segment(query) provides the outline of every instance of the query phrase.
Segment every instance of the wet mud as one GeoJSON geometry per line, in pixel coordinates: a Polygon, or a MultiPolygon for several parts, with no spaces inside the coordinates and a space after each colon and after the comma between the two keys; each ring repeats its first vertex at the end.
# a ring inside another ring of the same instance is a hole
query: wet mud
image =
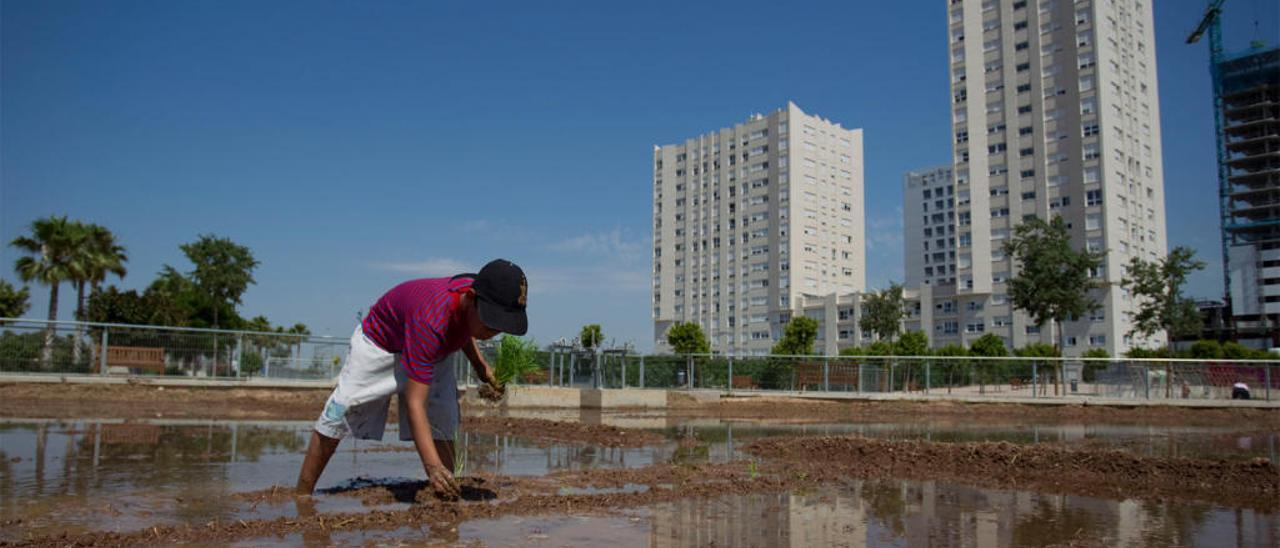
{"type": "Polygon", "coordinates": [[[1012,403],[973,403],[942,401],[919,402],[901,401],[816,400],[782,397],[755,397],[725,398],[713,403],[700,403],[673,392],[668,417],[756,418],[802,422],[888,422],[920,420],[950,420],[972,422],[1042,424],[1069,423],[1093,423],[1195,426],[1227,426],[1271,430],[1280,429],[1280,408],[1187,408],[1167,406],[1127,406],[1078,404],[1060,405],[1031,405],[1012,403]]]}
{"type": "Polygon", "coordinates": [[[1081,449],[1047,444],[1021,445],[1004,442],[942,443],[913,440],[888,440],[849,436],[757,439],[746,447],[746,452],[780,463],[803,463],[816,466],[821,475],[835,479],[842,477],[930,480],[993,488],[1012,488],[1115,499],[1131,498],[1196,500],[1273,512],[1280,509],[1280,468],[1265,458],[1236,461],[1144,456],[1121,450],[1081,449]]]}
{"type": "MultiPolygon", "coordinates": [[[[1280,470],[1270,461],[1235,462],[1139,456],[1120,451],[1076,450],[1050,446],[1001,443],[951,443],[883,440],[848,436],[805,438],[769,438],[751,443],[746,450],[756,459],[718,464],[666,464],[632,469],[561,472],[538,478],[482,475],[460,478],[464,491],[461,501],[445,501],[435,496],[425,482],[412,480],[358,480],[321,492],[322,496],[352,496],[371,509],[362,512],[316,514],[312,497],[296,497],[284,485],[236,496],[252,504],[296,504],[297,517],[156,527],[125,533],[104,532],[30,537],[18,544],[36,546],[114,546],[119,545],[227,542],[284,535],[323,535],[341,531],[382,530],[427,526],[434,530],[453,530],[463,521],[514,515],[597,514],[688,499],[714,499],[728,496],[801,491],[889,478],[947,482],[978,487],[1005,488],[1118,499],[1193,500],[1271,512],[1280,511],[1280,470]],[[398,503],[410,505],[406,509],[386,510],[379,507],[398,503]]],[[[1081,539],[1071,545],[1092,545],[1091,539],[1081,539]]]]}

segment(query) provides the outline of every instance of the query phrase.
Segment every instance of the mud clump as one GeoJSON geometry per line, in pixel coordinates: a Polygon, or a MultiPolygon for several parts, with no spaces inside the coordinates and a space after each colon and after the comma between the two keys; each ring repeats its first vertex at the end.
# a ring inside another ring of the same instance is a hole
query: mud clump
{"type": "Polygon", "coordinates": [[[780,462],[817,464],[816,472],[825,476],[866,478],[887,477],[920,480],[932,480],[997,488],[1013,488],[1120,499],[1139,497],[1202,500],[1271,511],[1280,508],[1280,468],[1268,460],[1234,461],[1144,456],[1120,450],[1079,449],[1045,444],[1021,445],[1004,442],[946,443],[911,440],[889,440],[849,436],[829,436],[805,438],[772,438],[754,441],[745,448],[748,453],[780,462]]]}

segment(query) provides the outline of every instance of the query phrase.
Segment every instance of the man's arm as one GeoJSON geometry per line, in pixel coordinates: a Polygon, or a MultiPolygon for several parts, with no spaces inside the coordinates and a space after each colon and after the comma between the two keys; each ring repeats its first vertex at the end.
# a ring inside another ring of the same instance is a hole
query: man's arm
{"type": "Polygon", "coordinates": [[[463,344],[462,349],[477,376],[482,383],[489,384],[497,389],[497,384],[493,369],[487,362],[482,355],[474,338],[468,338],[467,342],[463,344]]]}
{"type": "Polygon", "coordinates": [[[406,400],[408,419],[415,446],[431,485],[436,491],[454,497],[459,496],[460,491],[450,471],[444,467],[434,445],[427,410],[427,402],[430,385],[410,378],[402,395],[406,400]]]}

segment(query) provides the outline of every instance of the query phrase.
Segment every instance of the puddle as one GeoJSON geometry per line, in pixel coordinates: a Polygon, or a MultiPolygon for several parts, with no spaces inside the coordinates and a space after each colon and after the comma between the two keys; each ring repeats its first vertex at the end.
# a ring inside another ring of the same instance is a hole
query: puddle
{"type": "MultiPolygon", "coordinates": [[[[299,516],[300,510],[293,501],[257,502],[232,495],[294,482],[310,434],[311,422],[99,421],[11,420],[0,420],[0,534],[0,542],[31,534],[137,530],[155,525],[184,524],[299,516]]],[[[599,415],[556,413],[550,417],[661,432],[668,441],[641,448],[606,448],[577,443],[545,443],[508,435],[466,433],[458,442],[465,450],[465,474],[486,473],[515,476],[541,476],[552,472],[631,468],[667,463],[724,462],[745,457],[740,448],[761,437],[854,434],[872,437],[953,442],[990,441],[1104,445],[1153,456],[1177,456],[1220,459],[1277,458],[1280,433],[1236,433],[1222,428],[1095,425],[993,426],[966,423],[798,424],[712,419],[669,419],[661,415],[599,415]]],[[[374,478],[376,482],[413,482],[422,479],[421,467],[407,442],[343,442],[320,481],[321,492],[304,512],[334,513],[406,508],[410,501],[394,499],[378,505],[331,491],[336,488],[356,489],[353,478],[374,478]]],[[[542,541],[537,535],[548,535],[552,544],[590,544],[565,539],[593,538],[593,531],[618,529],[653,540],[655,545],[686,545],[685,537],[665,535],[658,508],[651,514],[629,515],[623,520],[587,525],[571,515],[504,531],[500,545],[542,541]]],[[[936,487],[930,504],[981,522],[979,511],[987,506],[1006,508],[1019,497],[1062,507],[1069,498],[936,487]]],[[[1180,506],[1213,531],[1226,527],[1231,535],[1257,535],[1238,532],[1248,515],[1275,539],[1276,517],[1219,508],[1180,506]],[[1232,516],[1234,526],[1221,525],[1223,512],[1232,516]]],[[[387,539],[423,539],[421,530],[413,535],[384,537],[372,531],[333,541],[340,544],[380,543],[387,539]]],[[[561,494],[642,493],[643,486],[631,485],[615,490],[568,490],[561,494]]],[[[1141,522],[1167,524],[1183,518],[1157,513],[1141,522]]],[[[465,522],[457,532],[459,542],[478,538],[465,522]]],[[[862,494],[825,494],[867,503],[862,494]]],[[[873,521],[860,526],[878,532],[885,528],[873,521]]],[[[388,425],[387,440],[397,440],[394,425],[388,425]]],[[[797,504],[822,505],[803,497],[797,504]]],[[[1095,501],[1110,508],[1123,503],[1095,501]]],[[[842,513],[841,502],[829,512],[842,513]]],[[[281,538],[287,544],[306,540],[281,538]]],[[[948,545],[951,537],[936,537],[948,545]]],[[[907,486],[904,492],[924,489],[907,486]]],[[[1016,521],[997,527],[1012,528],[1016,521]]],[[[1010,515],[1026,516],[1020,509],[1010,515]]]]}
{"type": "Polygon", "coordinates": [[[1148,503],[1041,494],[1023,491],[987,490],[929,482],[887,481],[870,482],[852,481],[840,487],[809,492],[730,497],[708,501],[684,500],[648,509],[652,546],[769,545],[818,546],[902,546],[953,545],[993,547],[1043,545],[1074,542],[1110,546],[1221,545],[1228,543],[1244,546],[1275,546],[1280,537],[1280,516],[1205,505],[1148,503]]]}

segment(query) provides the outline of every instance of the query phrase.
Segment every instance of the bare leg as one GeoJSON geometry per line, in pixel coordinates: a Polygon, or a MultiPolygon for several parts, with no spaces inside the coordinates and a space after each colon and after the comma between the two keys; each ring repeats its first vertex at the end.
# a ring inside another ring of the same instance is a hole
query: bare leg
{"type": "Polygon", "coordinates": [[[319,478],[336,449],[340,440],[336,438],[330,438],[313,431],[306,455],[299,474],[296,489],[298,495],[311,495],[319,478]]]}

